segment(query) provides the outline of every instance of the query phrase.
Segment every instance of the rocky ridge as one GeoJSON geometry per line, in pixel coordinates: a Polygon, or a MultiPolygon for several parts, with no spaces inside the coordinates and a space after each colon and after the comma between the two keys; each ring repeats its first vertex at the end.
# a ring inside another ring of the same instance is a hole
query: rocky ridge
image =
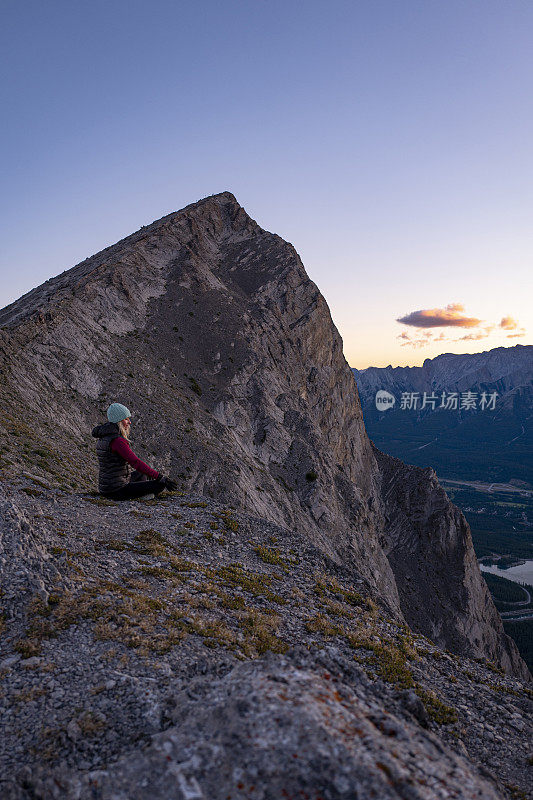
{"type": "Polygon", "coordinates": [[[319,796],[327,798],[529,798],[532,691],[489,661],[459,657],[394,619],[376,591],[348,565],[338,565],[295,530],[291,531],[199,494],[173,492],[154,500],[113,503],[90,493],[64,491],[29,475],[19,480],[1,480],[0,497],[12,510],[0,523],[5,556],[22,531],[39,541],[46,559],[30,571],[48,575],[46,596],[29,583],[22,597],[14,598],[12,575],[3,584],[4,629],[0,641],[0,795],[7,800],[110,800],[117,797],[192,800],[319,796]]]}

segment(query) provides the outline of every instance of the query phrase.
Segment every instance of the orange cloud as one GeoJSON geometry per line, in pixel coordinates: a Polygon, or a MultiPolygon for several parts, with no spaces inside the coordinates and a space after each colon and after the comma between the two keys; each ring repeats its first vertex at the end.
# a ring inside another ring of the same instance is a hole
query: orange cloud
{"type": "Polygon", "coordinates": [[[431,309],[416,311],[396,320],[404,324],[412,326],[418,329],[412,333],[406,331],[402,332],[395,337],[401,340],[400,346],[410,346],[414,348],[426,347],[430,344],[448,342],[475,341],[487,338],[495,330],[510,330],[515,332],[507,334],[506,338],[518,338],[526,335],[526,329],[518,326],[518,322],[510,316],[503,317],[500,323],[488,323],[481,325],[482,320],[464,316],[464,306],[459,303],[450,303],[443,309],[431,309]],[[442,331],[437,335],[431,330],[424,330],[425,328],[444,327],[461,327],[472,328],[480,325],[479,329],[458,338],[452,338],[442,331]]]}
{"type": "Polygon", "coordinates": [[[418,328],[450,327],[463,327],[468,328],[475,327],[480,324],[482,320],[475,318],[464,316],[464,305],[459,303],[452,303],[447,305],[444,309],[435,308],[415,311],[395,321],[418,328]]]}

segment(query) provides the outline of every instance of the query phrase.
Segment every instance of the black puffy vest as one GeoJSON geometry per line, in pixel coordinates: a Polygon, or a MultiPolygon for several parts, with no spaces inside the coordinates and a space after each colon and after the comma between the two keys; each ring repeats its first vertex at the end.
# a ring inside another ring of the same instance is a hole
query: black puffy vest
{"type": "Polygon", "coordinates": [[[108,422],[95,427],[92,431],[92,436],[98,439],[96,446],[99,465],[99,474],[98,491],[103,494],[111,492],[124,486],[129,482],[131,473],[131,466],[122,457],[115,453],[110,449],[111,441],[121,435],[117,424],[108,422]]]}

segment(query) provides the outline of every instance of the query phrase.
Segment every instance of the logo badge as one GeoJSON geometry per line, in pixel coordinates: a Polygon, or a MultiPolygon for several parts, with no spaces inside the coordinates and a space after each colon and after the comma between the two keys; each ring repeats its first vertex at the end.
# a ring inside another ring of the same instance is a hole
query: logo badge
{"type": "Polygon", "coordinates": [[[380,411],[384,411],[388,410],[394,406],[395,402],[395,396],[384,390],[380,390],[376,392],[375,400],[376,408],[380,411]]]}

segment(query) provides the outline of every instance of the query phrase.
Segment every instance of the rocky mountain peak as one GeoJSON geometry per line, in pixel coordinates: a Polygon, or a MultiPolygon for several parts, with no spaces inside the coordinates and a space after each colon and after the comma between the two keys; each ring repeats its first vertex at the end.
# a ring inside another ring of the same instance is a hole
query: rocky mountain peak
{"type": "Polygon", "coordinates": [[[0,400],[7,411],[0,425],[0,443],[9,463],[3,477],[26,467],[70,490],[95,489],[97,466],[90,434],[111,401],[123,402],[134,412],[133,446],[153,467],[180,478],[180,488],[229,503],[288,530],[295,529],[336,564],[349,563],[393,617],[432,632],[438,644],[494,660],[510,673],[528,675],[487,594],[464,523],[444,493],[424,475],[376,456],[365,430],[357,389],[326,302],[291,244],[260,227],[227,191],[203,199],[154,222],[36,288],[0,311],[0,400]],[[436,589],[426,581],[411,581],[408,596],[402,583],[422,532],[414,525],[411,508],[398,493],[391,508],[390,485],[405,487],[414,484],[435,509],[423,522],[431,542],[424,542],[424,554],[444,603],[429,603],[427,593],[436,589]],[[432,568],[440,557],[441,540],[458,581],[453,587],[443,572],[432,568]]]}
{"type": "Polygon", "coordinates": [[[327,305],[292,245],[260,227],[227,191],[163,217],[36,288],[0,311],[0,725],[0,795],[8,800],[143,797],[199,800],[322,793],[323,797],[372,796],[387,798],[512,797],[526,785],[528,764],[522,744],[529,720],[529,673],[504,629],[478,568],[467,523],[441,487],[433,469],[419,469],[379,452],[367,437],[356,385],[327,305]],[[107,405],[118,400],[132,411],[131,446],[142,459],[178,481],[179,489],[152,500],[117,502],[98,496],[94,427],[104,422],[107,405]]]}

